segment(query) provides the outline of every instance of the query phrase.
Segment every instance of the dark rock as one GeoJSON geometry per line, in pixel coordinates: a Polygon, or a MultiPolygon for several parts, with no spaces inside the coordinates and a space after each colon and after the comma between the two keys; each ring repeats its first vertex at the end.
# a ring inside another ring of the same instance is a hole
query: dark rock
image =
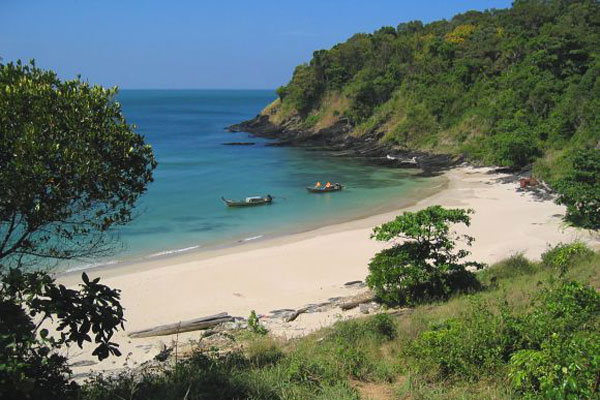
{"type": "Polygon", "coordinates": [[[462,156],[456,157],[445,154],[433,154],[420,151],[407,150],[390,144],[381,142],[383,132],[371,132],[358,136],[350,135],[352,128],[347,119],[340,119],[334,125],[316,132],[300,129],[302,122],[299,117],[292,118],[280,125],[273,124],[267,115],[258,115],[253,119],[233,125],[227,128],[230,132],[246,132],[255,136],[276,140],[265,146],[279,146],[302,147],[311,150],[325,151],[334,156],[360,158],[370,163],[384,166],[406,168],[418,168],[422,170],[421,176],[433,176],[464,161],[462,156]]]}
{"type": "Polygon", "coordinates": [[[235,146],[251,146],[257,144],[254,142],[224,142],[226,143],[222,143],[222,145],[235,146]]]}
{"type": "Polygon", "coordinates": [[[363,281],[357,280],[355,281],[351,281],[344,283],[344,286],[347,287],[362,287],[366,285],[362,282],[363,281]]]}
{"type": "Polygon", "coordinates": [[[165,346],[154,358],[156,360],[161,362],[166,361],[173,350],[172,348],[168,347],[165,346]]]}

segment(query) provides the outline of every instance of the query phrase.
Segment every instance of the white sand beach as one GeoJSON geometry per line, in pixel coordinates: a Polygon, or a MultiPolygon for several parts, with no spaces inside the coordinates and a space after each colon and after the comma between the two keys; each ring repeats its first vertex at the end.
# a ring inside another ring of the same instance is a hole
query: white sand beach
{"type": "MultiPolygon", "coordinates": [[[[367,274],[369,259],[386,245],[370,239],[372,228],[393,218],[404,210],[392,212],[261,242],[250,243],[227,249],[187,254],[114,268],[88,270],[90,277],[100,276],[103,283],[122,290],[122,303],[126,310],[126,332],[120,332],[114,340],[121,345],[124,357],[109,359],[91,366],[74,367],[76,374],[91,370],[115,369],[126,363],[133,365],[152,358],[159,350],[158,342],[170,343],[173,338],[168,336],[145,339],[129,339],[127,332],[167,323],[171,323],[225,311],[234,316],[247,317],[252,309],[261,314],[280,308],[296,309],[306,304],[318,302],[336,296],[348,296],[360,290],[343,287],[345,282],[364,279],[367,274]]],[[[503,182],[508,175],[493,173],[483,168],[461,167],[445,172],[446,183],[443,189],[406,209],[410,211],[437,204],[447,207],[471,208],[475,210],[470,228],[458,230],[476,238],[472,250],[472,258],[489,264],[521,251],[529,258],[539,258],[549,245],[582,239],[598,249],[598,240],[585,232],[565,227],[561,220],[565,210],[551,201],[538,199],[529,192],[517,192],[518,182],[503,182]]],[[[325,314],[300,316],[294,323],[301,325],[303,334],[336,321],[336,315],[325,314]]],[[[82,349],[70,348],[69,357],[73,363],[92,360],[90,347],[82,349]]],[[[71,286],[79,280],[78,274],[59,277],[60,282],[71,286]]],[[[199,331],[180,335],[180,341],[200,336],[199,331]]]]}

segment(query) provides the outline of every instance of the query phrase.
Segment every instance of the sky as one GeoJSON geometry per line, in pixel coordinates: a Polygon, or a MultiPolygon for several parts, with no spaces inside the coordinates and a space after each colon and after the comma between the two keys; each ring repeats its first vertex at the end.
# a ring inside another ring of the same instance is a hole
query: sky
{"type": "Polygon", "coordinates": [[[257,0],[169,0],[0,0],[0,56],[3,62],[35,59],[39,67],[55,70],[63,80],[80,76],[89,82],[129,89],[273,89],[289,81],[296,65],[309,61],[314,50],[328,48],[359,32],[371,32],[383,26],[392,26],[412,20],[432,21],[451,18],[454,14],[473,9],[505,8],[510,6],[511,0],[257,0]]]}

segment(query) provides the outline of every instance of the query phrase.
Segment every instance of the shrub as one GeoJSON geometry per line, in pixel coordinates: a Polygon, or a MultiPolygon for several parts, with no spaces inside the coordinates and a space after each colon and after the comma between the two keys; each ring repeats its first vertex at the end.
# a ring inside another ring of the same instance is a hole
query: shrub
{"type": "Polygon", "coordinates": [[[516,314],[506,305],[502,306],[496,313],[492,303],[475,300],[469,309],[458,317],[434,325],[411,343],[408,353],[413,357],[416,372],[420,375],[433,375],[437,379],[448,379],[457,378],[473,381],[509,370],[512,387],[529,398],[599,398],[589,396],[596,388],[596,380],[600,373],[600,344],[598,332],[600,325],[600,294],[594,289],[575,282],[561,282],[556,286],[542,289],[533,300],[531,312],[516,314]]]}
{"type": "Polygon", "coordinates": [[[374,316],[369,320],[368,327],[373,331],[379,336],[389,340],[395,339],[397,336],[397,327],[396,323],[392,317],[387,314],[379,313],[374,316]]]}
{"type": "Polygon", "coordinates": [[[575,154],[572,158],[572,164],[567,174],[554,185],[559,194],[556,203],[565,205],[567,208],[565,219],[572,224],[586,228],[593,229],[600,229],[600,150],[594,149],[583,150],[575,154]]]}
{"type": "Polygon", "coordinates": [[[536,300],[536,306],[533,312],[521,318],[520,334],[521,340],[510,360],[510,376],[512,385],[528,398],[577,399],[582,398],[599,399],[598,381],[600,374],[600,337],[597,332],[600,327],[600,294],[594,289],[575,282],[564,282],[559,287],[543,290],[536,300]]]}
{"type": "Polygon", "coordinates": [[[548,341],[543,344],[541,350],[520,350],[513,354],[510,361],[510,370],[509,374],[512,386],[529,398],[564,399],[599,399],[598,384],[600,373],[600,335],[595,332],[580,332],[565,340],[558,335],[550,337],[548,341]]]}
{"type": "Polygon", "coordinates": [[[355,320],[341,321],[336,323],[330,337],[333,341],[338,340],[355,344],[360,341],[366,339],[373,339],[378,343],[394,339],[397,335],[397,326],[395,320],[387,314],[380,313],[366,320],[355,320]]]}
{"type": "Polygon", "coordinates": [[[563,244],[561,243],[549,249],[544,253],[542,255],[542,262],[544,266],[553,268],[558,270],[560,276],[564,276],[570,268],[578,262],[589,258],[593,256],[594,252],[581,242],[576,242],[568,244],[563,244]]]}
{"type": "MultiPolygon", "coordinates": [[[[376,254],[369,264],[369,274],[366,280],[370,288],[374,290],[378,299],[387,305],[404,305],[439,299],[447,299],[452,293],[473,291],[479,289],[480,285],[473,273],[467,270],[467,267],[482,268],[482,263],[460,261],[470,253],[465,250],[455,251],[456,243],[455,235],[450,230],[450,223],[462,223],[469,226],[472,210],[452,209],[445,209],[440,206],[433,206],[417,212],[405,212],[394,220],[375,228],[372,237],[383,242],[399,238],[406,239],[402,244],[397,244],[376,254]]],[[[465,235],[460,238],[470,245],[474,239],[465,235]]]]}
{"type": "Polygon", "coordinates": [[[311,114],[304,120],[303,125],[304,128],[309,129],[313,127],[319,122],[320,116],[319,114],[311,114]]]}
{"type": "Polygon", "coordinates": [[[269,337],[265,337],[258,340],[253,340],[246,349],[247,358],[254,367],[260,368],[269,365],[275,364],[283,357],[283,353],[279,346],[269,337]]]}
{"type": "Polygon", "coordinates": [[[329,385],[334,383],[340,379],[338,372],[331,364],[315,358],[313,357],[307,357],[299,353],[293,353],[287,360],[286,374],[291,382],[293,382],[310,385],[315,385],[318,387],[329,385]]]}
{"type": "Polygon", "coordinates": [[[600,322],[600,294],[595,289],[573,281],[566,281],[555,287],[542,289],[533,300],[534,307],[532,312],[520,317],[517,328],[520,333],[520,337],[516,347],[539,349],[546,340],[553,335],[568,336],[578,331],[592,328],[600,322]]]}
{"type": "Polygon", "coordinates": [[[269,332],[268,331],[265,327],[261,325],[258,317],[255,311],[253,310],[252,310],[249,316],[248,321],[248,326],[249,330],[260,335],[265,335],[269,332]]]}
{"type": "Polygon", "coordinates": [[[521,168],[530,163],[541,154],[535,139],[530,134],[513,132],[499,134],[493,137],[491,145],[495,150],[489,153],[493,154],[493,161],[501,166],[512,168],[521,168]]]}
{"type": "Polygon", "coordinates": [[[521,252],[517,254],[514,254],[482,271],[480,277],[484,276],[490,278],[490,280],[495,279],[504,279],[524,275],[531,275],[537,271],[536,265],[525,257],[521,252]]]}
{"type": "Polygon", "coordinates": [[[364,351],[359,347],[350,342],[339,339],[335,347],[335,352],[336,360],[341,370],[346,374],[355,379],[361,380],[365,380],[373,370],[373,366],[364,351]]]}
{"type": "Polygon", "coordinates": [[[461,314],[460,318],[450,319],[434,325],[415,340],[412,344],[409,353],[414,359],[419,372],[427,375],[433,374],[442,379],[460,377],[472,380],[486,374],[492,374],[501,367],[504,355],[507,337],[504,332],[501,316],[493,314],[490,310],[490,305],[481,301],[474,301],[469,310],[461,314]]]}

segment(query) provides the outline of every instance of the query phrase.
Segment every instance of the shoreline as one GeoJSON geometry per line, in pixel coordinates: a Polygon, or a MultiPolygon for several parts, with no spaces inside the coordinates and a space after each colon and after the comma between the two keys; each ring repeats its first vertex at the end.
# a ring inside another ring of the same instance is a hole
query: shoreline
{"type": "MultiPolygon", "coordinates": [[[[312,222],[298,228],[283,229],[271,234],[254,232],[253,236],[213,242],[205,247],[200,244],[181,248],[171,249],[130,258],[109,260],[86,266],[70,268],[64,271],[57,271],[53,273],[56,278],[69,284],[79,281],[82,272],[91,273],[101,273],[105,276],[116,276],[127,273],[139,265],[150,265],[154,267],[159,267],[166,262],[178,263],[187,261],[191,259],[200,260],[226,254],[242,252],[254,248],[296,241],[303,235],[308,235],[312,233],[319,234],[321,230],[333,231],[344,230],[346,224],[367,219],[381,215],[387,215],[399,209],[404,209],[412,206],[427,198],[445,190],[449,181],[442,175],[429,178],[434,185],[411,190],[404,199],[378,206],[375,210],[361,209],[361,212],[336,218],[331,222],[321,223],[312,222]]],[[[147,270],[144,266],[138,270],[147,270]]]]}
{"type": "MultiPolygon", "coordinates": [[[[101,277],[101,283],[122,290],[122,301],[127,321],[125,332],[118,332],[114,338],[126,357],[74,368],[74,373],[119,369],[123,360],[129,368],[152,359],[168,343],[177,339],[180,343],[200,338],[201,332],[141,339],[128,338],[128,332],[224,312],[237,317],[247,317],[251,309],[263,315],[273,310],[285,308],[297,309],[308,304],[357,294],[364,289],[344,287],[345,282],[365,279],[370,258],[387,245],[369,238],[373,227],[390,220],[403,211],[414,211],[435,204],[450,208],[474,208],[470,228],[456,227],[459,234],[467,233],[475,238],[471,259],[490,264],[520,252],[529,258],[536,259],[551,245],[582,239],[598,249],[598,240],[583,231],[563,226],[561,220],[565,208],[547,200],[540,200],[528,192],[517,192],[517,183],[509,180],[514,176],[495,172],[488,168],[459,167],[443,173],[447,181],[443,189],[411,205],[393,211],[300,233],[215,251],[195,254],[188,253],[172,258],[144,262],[126,267],[88,270],[90,278],[101,277]]],[[[361,315],[357,310],[347,314],[320,312],[302,315],[292,324],[285,324],[272,334],[285,338],[301,336],[342,319],[361,315]]],[[[91,346],[85,346],[83,350],[72,348],[68,356],[73,363],[91,361],[91,346]]],[[[79,281],[71,278],[59,277],[59,282],[68,285],[79,281]]]]}

